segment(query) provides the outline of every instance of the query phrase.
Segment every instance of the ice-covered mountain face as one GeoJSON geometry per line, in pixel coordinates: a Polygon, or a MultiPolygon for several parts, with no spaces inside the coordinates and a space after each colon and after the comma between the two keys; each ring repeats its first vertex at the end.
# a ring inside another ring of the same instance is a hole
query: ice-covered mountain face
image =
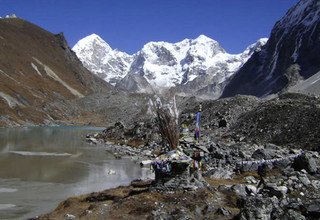
{"type": "MultiPolygon", "coordinates": [[[[134,92],[154,92],[165,91],[171,88],[177,88],[176,91],[181,93],[196,94],[197,91],[215,83],[222,85],[231,76],[242,66],[255,51],[259,50],[266,43],[267,39],[261,39],[256,43],[248,47],[243,53],[237,54],[229,54],[220,46],[218,42],[203,35],[195,39],[186,39],[178,43],[158,42],[151,42],[146,44],[142,49],[132,56],[112,49],[107,43],[98,36],[94,34],[81,40],[75,45],[73,49],[84,64],[88,69],[97,74],[102,78],[119,88],[134,92]]],[[[208,94],[213,90],[206,90],[208,94]]]]}
{"type": "MultiPolygon", "coordinates": [[[[197,39],[186,39],[178,43],[156,42],[151,42],[147,44],[137,53],[135,58],[131,65],[128,75],[133,75],[143,77],[148,81],[150,85],[155,91],[164,90],[174,87],[179,87],[178,91],[182,93],[195,93],[195,90],[201,89],[208,85],[214,83],[209,79],[213,80],[215,75],[219,75],[219,82],[223,82],[239,69],[239,67],[245,63],[252,53],[266,43],[267,39],[262,39],[249,47],[242,54],[229,54],[220,46],[218,42],[201,34],[197,39]],[[194,90],[189,89],[191,84],[197,84],[192,86],[194,90]],[[195,80],[198,78],[204,78],[207,80],[195,80]]],[[[128,85],[137,84],[135,83],[126,81],[138,78],[137,77],[125,78],[116,86],[123,88],[128,85]]],[[[140,86],[136,86],[133,88],[126,88],[133,91],[140,86]]]]}
{"type": "Polygon", "coordinates": [[[320,5],[320,0],[300,0],[296,5],[291,8],[281,20],[277,22],[273,28],[268,42],[262,50],[254,53],[248,61],[237,73],[226,87],[222,97],[231,96],[238,94],[247,94],[259,96],[264,96],[269,94],[276,93],[282,90],[292,83],[292,79],[301,77],[308,78],[320,70],[320,5]]]}
{"type": "Polygon", "coordinates": [[[74,46],[72,50],[76,53],[78,57],[87,69],[96,74],[101,78],[113,85],[124,77],[128,71],[134,57],[123,52],[117,50],[113,50],[102,38],[95,34],[93,34],[82,39],[74,46]]]}

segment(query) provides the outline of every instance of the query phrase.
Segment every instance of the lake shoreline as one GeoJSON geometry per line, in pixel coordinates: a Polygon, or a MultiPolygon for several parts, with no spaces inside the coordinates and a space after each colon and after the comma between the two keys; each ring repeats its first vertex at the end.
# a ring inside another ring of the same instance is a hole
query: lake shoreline
{"type": "Polygon", "coordinates": [[[37,127],[0,128],[0,166],[7,168],[0,170],[0,188],[4,188],[0,193],[2,204],[12,204],[16,206],[4,206],[5,210],[0,211],[0,218],[9,219],[24,219],[32,217],[38,214],[47,212],[54,208],[58,203],[71,196],[79,195],[102,190],[128,184],[133,180],[137,178],[144,178],[150,175],[150,170],[141,170],[140,166],[128,158],[116,159],[104,146],[93,146],[86,142],[85,138],[88,133],[102,130],[104,128],[86,127],[54,126],[35,126],[37,127]],[[6,188],[15,188],[9,192],[6,188]]]}

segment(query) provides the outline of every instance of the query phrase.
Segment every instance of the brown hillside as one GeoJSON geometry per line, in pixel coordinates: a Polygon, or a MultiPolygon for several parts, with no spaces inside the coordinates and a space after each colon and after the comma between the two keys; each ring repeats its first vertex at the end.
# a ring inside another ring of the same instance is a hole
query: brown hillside
{"type": "Polygon", "coordinates": [[[23,124],[27,122],[38,123],[42,123],[56,119],[64,119],[67,115],[66,109],[68,108],[66,101],[83,97],[96,91],[106,91],[111,89],[111,86],[96,77],[83,67],[81,63],[68,46],[62,34],[55,35],[35,25],[18,18],[11,18],[9,19],[0,19],[0,126],[6,125],[23,124]]]}

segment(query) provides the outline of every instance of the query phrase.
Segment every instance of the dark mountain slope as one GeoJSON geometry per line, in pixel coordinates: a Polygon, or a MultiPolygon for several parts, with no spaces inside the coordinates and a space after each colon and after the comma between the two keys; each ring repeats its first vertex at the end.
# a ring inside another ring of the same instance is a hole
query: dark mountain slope
{"type": "Polygon", "coordinates": [[[255,52],[245,65],[236,73],[234,77],[224,90],[222,97],[232,96],[236,94],[248,94],[258,96],[263,96],[281,91],[284,87],[300,75],[305,78],[308,78],[320,70],[320,1],[316,0],[302,0],[291,8],[283,18],[277,22],[272,30],[271,35],[267,43],[261,51],[255,52]],[[294,66],[299,68],[291,68],[294,66]]]}
{"type": "Polygon", "coordinates": [[[35,25],[18,18],[8,18],[0,20],[0,126],[11,125],[24,124],[28,122],[37,123],[42,123],[56,119],[62,119],[66,117],[67,101],[74,99],[81,98],[96,91],[108,91],[111,86],[96,77],[83,67],[81,63],[70,49],[67,44],[62,34],[55,35],[50,33],[35,25]]]}

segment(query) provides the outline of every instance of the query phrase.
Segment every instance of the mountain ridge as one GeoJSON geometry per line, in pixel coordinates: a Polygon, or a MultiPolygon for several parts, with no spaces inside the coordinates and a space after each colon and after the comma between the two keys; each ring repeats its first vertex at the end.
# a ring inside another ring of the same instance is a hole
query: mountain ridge
{"type": "Polygon", "coordinates": [[[300,77],[308,78],[320,70],[320,58],[319,54],[320,46],[320,41],[319,37],[320,31],[320,2],[316,0],[300,0],[297,4],[292,7],[274,26],[272,30],[268,41],[262,51],[254,53],[248,61],[237,73],[226,87],[222,97],[233,96],[237,94],[255,95],[260,97],[279,92],[283,90],[290,82],[292,77],[296,77],[297,73],[300,77]],[[297,70],[294,72],[290,71],[293,69],[297,70]],[[292,68],[298,65],[299,68],[292,68]]]}
{"type": "MultiPolygon", "coordinates": [[[[144,45],[142,49],[133,55],[129,55],[124,53],[120,53],[118,58],[111,59],[108,57],[116,55],[109,45],[97,35],[93,34],[80,40],[73,48],[79,58],[87,68],[114,85],[119,88],[133,92],[152,92],[179,86],[181,91],[182,87],[200,76],[207,75],[217,75],[218,73],[226,78],[230,77],[251,55],[254,50],[258,49],[266,43],[267,39],[263,38],[259,40],[254,44],[249,46],[243,53],[237,54],[229,54],[221,47],[217,41],[202,35],[195,39],[187,39],[174,43],[170,43],[162,41],[156,42],[150,42],[144,45]],[[93,42],[102,40],[101,47],[107,49],[96,52],[100,46],[95,47],[93,42]],[[113,66],[112,71],[110,68],[98,69],[107,66],[113,66]],[[118,61],[119,66],[125,66],[125,68],[118,68],[117,63],[113,61],[118,61]],[[129,62],[122,62],[125,57],[129,62]],[[216,67],[214,71],[212,67],[216,67]]],[[[201,89],[206,86],[205,84],[201,89]]]]}
{"type": "Polygon", "coordinates": [[[62,120],[67,118],[72,114],[68,105],[68,100],[78,99],[98,91],[107,91],[113,88],[110,85],[94,75],[84,68],[74,52],[69,47],[62,33],[58,34],[53,34],[33,24],[19,18],[2,18],[0,21],[0,110],[1,114],[0,119],[0,126],[14,126],[24,124],[37,124],[54,123],[55,120],[62,120]]]}

